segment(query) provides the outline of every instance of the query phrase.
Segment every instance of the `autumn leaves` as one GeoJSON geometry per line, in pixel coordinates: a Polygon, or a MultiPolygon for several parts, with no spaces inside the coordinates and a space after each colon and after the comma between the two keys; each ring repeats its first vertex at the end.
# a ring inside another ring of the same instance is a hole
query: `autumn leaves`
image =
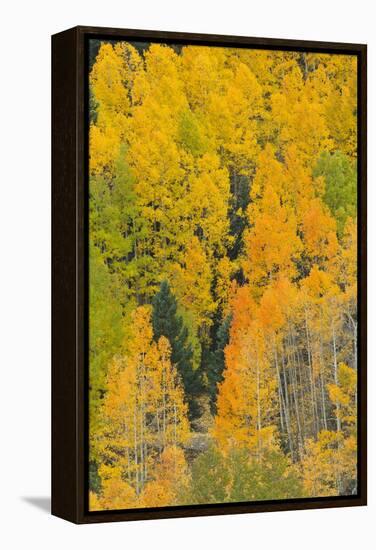
{"type": "Polygon", "coordinates": [[[356,59],[350,56],[187,46],[135,45],[122,42],[98,45],[90,77],[90,411],[91,509],[103,509],[347,494],[356,492],[356,360],[357,350],[356,271],[356,59]],[[192,455],[189,442],[196,431],[205,441],[204,447],[192,455]],[[204,402],[210,410],[209,419],[202,409],[204,402]]]}
{"type": "MultiPolygon", "coordinates": [[[[99,502],[105,507],[112,507],[111,497],[117,485],[122,493],[126,493],[128,497],[118,495],[114,500],[123,499],[121,506],[139,503],[145,498],[144,489],[147,481],[150,477],[150,470],[158,457],[158,471],[168,468],[164,463],[167,459],[171,461],[175,472],[175,481],[181,473],[181,463],[184,459],[184,455],[178,446],[184,445],[189,436],[189,429],[187,409],[179,376],[175,367],[171,362],[171,347],[169,341],[163,335],[155,343],[150,317],[150,308],[141,305],[132,315],[132,327],[128,339],[126,356],[115,358],[109,368],[107,379],[106,395],[103,400],[102,417],[102,429],[93,435],[97,440],[96,448],[101,458],[99,472],[102,482],[102,492],[99,502]]],[[[151,499],[154,491],[163,491],[163,487],[148,484],[147,493],[151,499]]]]}

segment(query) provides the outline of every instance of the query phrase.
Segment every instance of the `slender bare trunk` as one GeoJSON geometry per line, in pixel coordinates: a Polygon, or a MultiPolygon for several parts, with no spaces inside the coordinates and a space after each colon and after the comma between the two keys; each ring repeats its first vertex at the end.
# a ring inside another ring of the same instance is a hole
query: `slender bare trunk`
{"type": "Polygon", "coordinates": [[[291,378],[292,382],[293,395],[295,408],[295,414],[297,423],[298,433],[298,438],[299,444],[298,455],[301,456],[303,449],[304,445],[301,424],[299,407],[299,403],[297,383],[297,373],[296,364],[295,347],[295,343],[291,328],[290,326],[289,331],[290,353],[289,355],[292,360],[292,369],[291,367],[292,374],[291,378]]]}
{"type": "MultiPolygon", "coordinates": [[[[334,321],[332,324],[332,333],[333,355],[334,378],[334,380],[337,387],[338,385],[338,372],[337,355],[336,336],[334,326],[334,321]]],[[[337,400],[336,403],[336,426],[338,434],[341,430],[341,423],[339,413],[340,415],[340,406],[337,400]]]]}
{"type": "Polygon", "coordinates": [[[308,362],[310,377],[310,384],[311,402],[312,410],[313,428],[315,437],[317,437],[318,431],[319,431],[318,427],[318,423],[316,401],[316,394],[315,389],[313,368],[310,342],[308,324],[307,311],[305,311],[305,322],[306,338],[307,350],[308,362]]]}
{"type": "Polygon", "coordinates": [[[261,423],[261,413],[260,390],[260,374],[259,359],[257,355],[256,358],[256,388],[257,410],[257,432],[258,440],[257,438],[258,446],[258,457],[260,460],[261,456],[261,443],[260,434],[262,426],[261,423]]]}
{"type": "Polygon", "coordinates": [[[290,453],[293,460],[294,458],[294,448],[292,438],[291,426],[290,415],[290,407],[289,400],[288,385],[285,365],[285,361],[284,352],[282,348],[282,370],[284,385],[284,392],[285,414],[286,422],[288,433],[290,453]]]}
{"type": "Polygon", "coordinates": [[[323,419],[324,429],[326,430],[328,429],[327,422],[327,417],[326,412],[327,406],[326,401],[325,386],[323,366],[325,365],[323,347],[322,337],[320,333],[320,375],[321,395],[322,401],[323,419]]]}
{"type": "Polygon", "coordinates": [[[283,433],[285,430],[285,426],[284,417],[283,419],[284,412],[283,407],[284,409],[283,398],[279,369],[277,351],[275,341],[274,344],[274,355],[277,378],[278,390],[279,405],[280,417],[281,429],[283,433]]]}
{"type": "Polygon", "coordinates": [[[323,421],[324,429],[327,430],[328,428],[327,423],[326,410],[326,406],[325,391],[324,386],[323,375],[322,371],[320,371],[320,375],[321,393],[322,406],[323,416],[323,421]]]}
{"type": "Polygon", "coordinates": [[[143,416],[144,418],[143,409],[143,405],[141,405],[140,416],[140,484],[142,489],[144,482],[144,423],[143,416]]]}
{"type": "MultiPolygon", "coordinates": [[[[352,325],[353,331],[353,342],[354,356],[353,363],[355,371],[357,371],[358,367],[358,358],[357,337],[357,331],[358,323],[353,319],[352,315],[348,312],[347,311],[347,315],[352,325]]],[[[355,398],[355,403],[357,407],[357,389],[356,387],[355,398]]]]}
{"type": "Polygon", "coordinates": [[[177,443],[177,418],[176,403],[174,403],[174,443],[175,447],[177,443]]]}
{"type": "Polygon", "coordinates": [[[138,449],[137,428],[137,419],[136,408],[134,411],[134,446],[135,472],[135,476],[136,494],[139,495],[140,491],[139,471],[138,464],[138,449]]]}

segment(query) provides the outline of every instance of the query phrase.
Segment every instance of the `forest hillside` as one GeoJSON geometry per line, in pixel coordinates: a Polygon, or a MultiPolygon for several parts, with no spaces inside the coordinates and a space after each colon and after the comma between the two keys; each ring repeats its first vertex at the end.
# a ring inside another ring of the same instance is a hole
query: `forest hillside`
{"type": "Polygon", "coordinates": [[[357,77],[356,57],[336,55],[211,47],[91,41],[90,99],[90,510],[356,494],[357,473],[357,77]]]}

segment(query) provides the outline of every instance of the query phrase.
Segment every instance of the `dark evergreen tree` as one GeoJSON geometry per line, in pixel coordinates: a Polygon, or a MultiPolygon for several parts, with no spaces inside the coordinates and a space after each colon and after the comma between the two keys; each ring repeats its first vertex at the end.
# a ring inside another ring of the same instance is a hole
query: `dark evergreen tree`
{"type": "Polygon", "coordinates": [[[177,301],[171,290],[167,281],[163,281],[158,292],[153,299],[153,306],[152,319],[154,338],[157,341],[161,336],[165,336],[169,340],[171,347],[171,361],[176,367],[181,377],[186,397],[189,407],[189,414],[191,419],[195,418],[198,413],[198,408],[195,400],[201,389],[200,374],[193,369],[193,350],[189,338],[188,330],[184,325],[182,318],[178,315],[177,308],[177,301]]]}
{"type": "Polygon", "coordinates": [[[97,494],[99,494],[101,490],[101,479],[98,472],[98,466],[96,461],[90,461],[89,466],[89,485],[90,491],[92,491],[97,494]]]}
{"type": "Polygon", "coordinates": [[[232,319],[231,315],[227,315],[219,326],[216,334],[214,350],[208,352],[203,356],[207,363],[206,369],[205,369],[208,392],[210,399],[210,404],[212,413],[215,414],[216,410],[216,402],[218,389],[218,385],[223,379],[223,373],[225,365],[225,359],[224,350],[229,341],[229,333],[232,319]]]}
{"type": "Polygon", "coordinates": [[[231,189],[231,197],[228,214],[230,223],[230,234],[235,238],[232,245],[228,252],[229,257],[231,260],[238,258],[242,251],[243,243],[243,233],[247,223],[246,211],[249,203],[250,189],[250,178],[233,172],[230,177],[231,189]]]}

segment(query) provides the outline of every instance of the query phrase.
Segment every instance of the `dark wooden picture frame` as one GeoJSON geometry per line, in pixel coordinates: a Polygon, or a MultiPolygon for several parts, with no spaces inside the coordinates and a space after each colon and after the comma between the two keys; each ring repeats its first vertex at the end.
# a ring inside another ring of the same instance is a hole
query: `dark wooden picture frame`
{"type": "Polygon", "coordinates": [[[84,523],[196,516],[367,505],[367,378],[366,369],[367,347],[367,253],[366,249],[367,215],[366,183],[367,169],[366,103],[367,99],[367,49],[365,45],[355,44],[240,37],[106,28],[76,27],[52,36],[52,514],[76,523],[84,523]],[[88,261],[88,129],[87,114],[88,96],[87,41],[91,38],[117,39],[200,45],[213,45],[357,55],[358,61],[358,315],[358,362],[360,375],[358,381],[358,417],[361,421],[358,430],[358,494],[344,497],[327,497],[241,503],[214,504],[97,512],[88,512],[88,261]]]}

